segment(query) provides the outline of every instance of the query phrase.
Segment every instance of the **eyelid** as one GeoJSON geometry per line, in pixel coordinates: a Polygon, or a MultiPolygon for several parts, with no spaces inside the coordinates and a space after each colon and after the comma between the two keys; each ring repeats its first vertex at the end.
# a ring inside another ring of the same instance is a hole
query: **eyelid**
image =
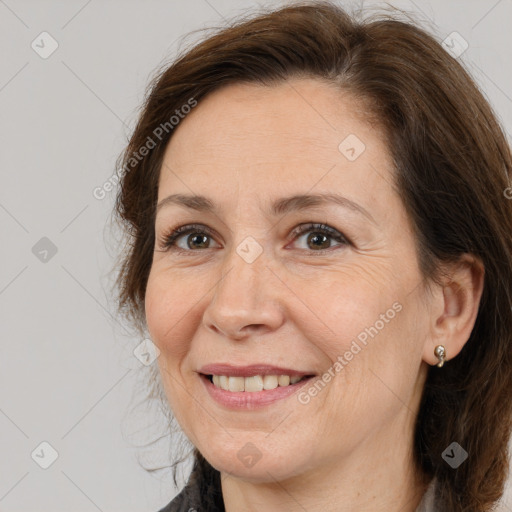
{"type": "MultiPolygon", "coordinates": [[[[186,235],[193,233],[200,233],[205,234],[213,239],[217,236],[217,233],[206,225],[194,223],[195,224],[188,224],[176,227],[164,232],[159,240],[160,249],[164,252],[171,249],[178,252],[183,252],[192,253],[207,250],[205,249],[196,250],[188,249],[182,249],[175,244],[176,240],[186,235]]],[[[353,245],[352,241],[342,232],[324,223],[312,222],[307,222],[299,225],[293,229],[288,237],[289,242],[292,242],[304,234],[310,232],[316,232],[323,233],[346,246],[353,245]]],[[[306,251],[315,254],[321,254],[332,251],[333,247],[325,249],[306,251]]]]}
{"type": "Polygon", "coordinates": [[[159,239],[160,250],[166,251],[172,247],[178,251],[187,252],[194,252],[190,250],[186,251],[176,246],[174,242],[180,237],[188,234],[197,232],[206,234],[212,238],[213,238],[217,235],[215,231],[207,226],[202,224],[192,223],[194,224],[188,224],[175,227],[165,231],[159,239]]]}
{"type": "Polygon", "coordinates": [[[341,245],[330,247],[326,249],[314,250],[301,250],[308,256],[321,255],[331,253],[337,248],[343,247],[354,246],[350,238],[348,237],[342,232],[330,226],[323,222],[322,223],[314,222],[308,222],[300,225],[293,229],[290,236],[292,242],[298,238],[309,232],[316,233],[322,233],[336,241],[340,242],[341,245]]]}
{"type": "Polygon", "coordinates": [[[329,235],[333,238],[340,238],[344,240],[348,243],[352,243],[351,242],[348,237],[338,230],[332,227],[325,223],[310,222],[301,224],[292,230],[290,234],[290,237],[292,240],[301,235],[310,231],[313,232],[317,231],[322,232],[329,235]]]}

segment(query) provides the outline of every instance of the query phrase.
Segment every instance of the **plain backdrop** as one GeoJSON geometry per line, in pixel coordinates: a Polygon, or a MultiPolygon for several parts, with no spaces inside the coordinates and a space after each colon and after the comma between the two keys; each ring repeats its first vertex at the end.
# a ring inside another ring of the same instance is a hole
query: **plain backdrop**
{"type": "MultiPolygon", "coordinates": [[[[155,512],[176,494],[169,469],[150,475],[143,470],[139,461],[165,465],[167,447],[165,439],[152,450],[136,447],[156,437],[162,417],[148,407],[129,414],[133,396],[144,391],[145,366],[132,352],[143,341],[127,333],[115,317],[109,275],[115,256],[106,229],[116,190],[97,200],[92,193],[112,176],[116,159],[133,128],[146,85],[153,71],[184,45],[200,39],[201,33],[184,36],[194,30],[223,24],[227,18],[267,5],[279,6],[289,2],[260,2],[245,0],[76,0],[70,1],[0,0],[0,178],[0,261],[0,512],[121,511],[155,512]]],[[[459,59],[466,64],[497,112],[508,134],[512,133],[512,65],[510,60],[512,0],[403,0],[389,3],[417,14],[426,23],[435,25],[439,42],[456,31],[469,45],[459,59]]],[[[509,497],[504,509],[512,511],[512,501],[509,497]]],[[[364,2],[364,6],[383,5],[376,2],[364,2]]],[[[362,5],[340,2],[343,6],[362,5]]]]}

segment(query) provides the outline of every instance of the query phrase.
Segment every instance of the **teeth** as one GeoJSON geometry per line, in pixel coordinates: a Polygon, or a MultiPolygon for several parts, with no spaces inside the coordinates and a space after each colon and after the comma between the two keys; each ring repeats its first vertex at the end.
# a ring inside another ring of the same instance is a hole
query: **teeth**
{"type": "Polygon", "coordinates": [[[284,387],[298,382],[304,377],[298,376],[278,375],[259,375],[248,377],[233,377],[214,375],[212,376],[213,384],[217,387],[234,392],[246,391],[247,392],[256,392],[264,390],[271,390],[280,387],[284,387]]]}
{"type": "Polygon", "coordinates": [[[249,377],[245,378],[245,387],[245,391],[252,392],[262,391],[264,388],[264,380],[261,376],[257,375],[258,376],[249,377]]]}
{"type": "Polygon", "coordinates": [[[265,375],[263,378],[263,386],[265,390],[269,390],[274,389],[278,387],[278,376],[272,375],[265,375]]]}
{"type": "Polygon", "coordinates": [[[244,384],[245,378],[243,377],[229,377],[228,381],[229,385],[229,391],[235,392],[240,391],[244,391],[244,384]]]}
{"type": "Polygon", "coordinates": [[[280,375],[278,379],[278,385],[281,386],[286,386],[290,384],[290,377],[287,375],[280,375]]]}

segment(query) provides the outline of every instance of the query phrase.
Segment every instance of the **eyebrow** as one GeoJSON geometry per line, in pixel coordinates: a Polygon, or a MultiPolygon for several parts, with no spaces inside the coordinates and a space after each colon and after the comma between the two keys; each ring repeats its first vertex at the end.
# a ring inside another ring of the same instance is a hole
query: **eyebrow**
{"type": "MultiPolygon", "coordinates": [[[[275,216],[283,215],[292,211],[301,211],[332,203],[353,211],[362,215],[376,225],[377,223],[371,214],[365,209],[357,203],[349,199],[338,194],[327,193],[325,194],[295,195],[278,199],[271,206],[270,213],[275,216]]],[[[198,211],[217,213],[217,208],[213,202],[205,196],[196,195],[173,194],[159,201],[156,210],[157,214],[163,207],[174,204],[198,211]]]]}

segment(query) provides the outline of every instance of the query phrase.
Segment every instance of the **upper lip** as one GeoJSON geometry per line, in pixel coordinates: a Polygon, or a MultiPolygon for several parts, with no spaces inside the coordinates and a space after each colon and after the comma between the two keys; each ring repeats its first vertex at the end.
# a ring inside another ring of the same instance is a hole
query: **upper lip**
{"type": "Polygon", "coordinates": [[[299,376],[314,375],[314,372],[306,372],[288,368],[279,367],[271,365],[261,364],[256,364],[244,366],[237,366],[221,363],[215,363],[206,365],[200,368],[199,373],[206,375],[237,376],[244,377],[249,377],[259,375],[280,375],[299,376]]]}

